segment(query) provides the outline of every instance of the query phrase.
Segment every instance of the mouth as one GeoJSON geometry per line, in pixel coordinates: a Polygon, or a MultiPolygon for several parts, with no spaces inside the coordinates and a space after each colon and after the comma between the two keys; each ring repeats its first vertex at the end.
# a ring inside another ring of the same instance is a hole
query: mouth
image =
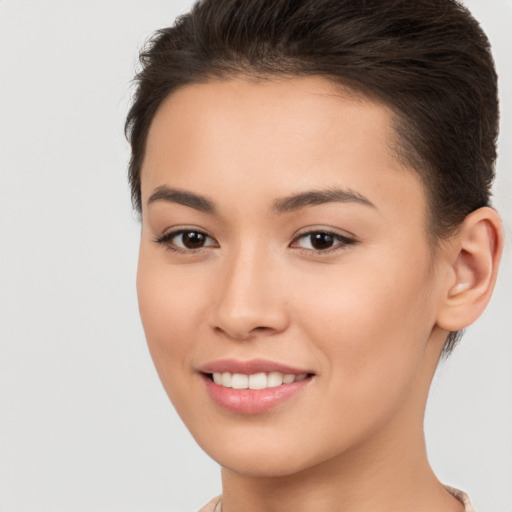
{"type": "Polygon", "coordinates": [[[202,367],[199,372],[205,384],[208,394],[215,404],[228,411],[240,414],[256,414],[265,412],[303,393],[315,376],[313,372],[267,361],[258,360],[246,361],[223,360],[202,367]]]}
{"type": "Polygon", "coordinates": [[[249,374],[225,372],[216,372],[204,374],[217,385],[225,388],[258,390],[271,388],[275,388],[280,386],[302,381],[314,375],[310,373],[299,373],[301,374],[275,372],[262,372],[249,374]]]}

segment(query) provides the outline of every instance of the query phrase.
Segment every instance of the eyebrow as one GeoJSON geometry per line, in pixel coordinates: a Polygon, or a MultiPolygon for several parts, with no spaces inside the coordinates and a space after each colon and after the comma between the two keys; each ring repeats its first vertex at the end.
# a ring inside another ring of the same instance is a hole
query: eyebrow
{"type": "MultiPolygon", "coordinates": [[[[376,208],[376,207],[371,201],[361,194],[350,189],[332,188],[324,190],[316,190],[304,192],[280,199],[276,200],[273,205],[272,210],[278,214],[288,213],[312,206],[335,202],[353,202],[376,208]]],[[[158,186],[148,200],[148,205],[157,201],[164,201],[184,205],[205,213],[214,214],[216,210],[214,203],[205,197],[194,193],[182,190],[171,188],[165,185],[158,186]]]]}
{"type": "Polygon", "coordinates": [[[205,197],[189,192],[177,189],[171,188],[165,185],[158,186],[149,198],[147,204],[150,204],[157,201],[164,201],[184,205],[202,212],[212,214],[216,212],[216,210],[213,202],[205,197]]]}
{"type": "Polygon", "coordinates": [[[277,213],[289,213],[306,207],[324,204],[334,202],[343,202],[341,203],[353,202],[376,208],[376,207],[369,199],[355,191],[348,189],[334,188],[330,188],[325,190],[308,191],[294,195],[275,201],[273,207],[273,211],[277,213]]]}

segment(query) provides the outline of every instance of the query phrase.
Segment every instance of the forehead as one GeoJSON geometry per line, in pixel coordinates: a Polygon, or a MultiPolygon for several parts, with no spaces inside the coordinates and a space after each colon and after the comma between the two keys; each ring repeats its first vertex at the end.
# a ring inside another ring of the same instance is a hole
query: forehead
{"type": "Polygon", "coordinates": [[[142,174],[143,204],[156,187],[166,185],[195,191],[204,195],[218,194],[218,198],[233,202],[240,195],[264,198],[269,194],[284,196],[310,188],[341,187],[372,196],[372,202],[392,202],[400,204],[405,194],[415,196],[421,206],[424,202],[422,186],[414,172],[404,166],[395,154],[396,134],[393,128],[393,114],[384,104],[334,85],[326,79],[317,77],[257,81],[237,79],[187,85],[171,94],[162,104],[156,114],[149,131],[142,174]]]}
{"type": "Polygon", "coordinates": [[[252,144],[245,146],[245,151],[266,144],[268,152],[280,146],[279,153],[291,155],[298,141],[303,151],[321,149],[340,137],[364,142],[365,136],[371,136],[377,144],[390,153],[395,144],[396,135],[392,127],[393,114],[386,106],[352,90],[338,86],[326,79],[319,77],[256,80],[243,79],[219,80],[183,86],[168,96],[157,111],[149,131],[146,149],[148,153],[160,153],[164,145],[173,144],[173,140],[187,138],[196,142],[221,142],[226,146],[231,138],[234,146],[243,139],[252,144]]]}

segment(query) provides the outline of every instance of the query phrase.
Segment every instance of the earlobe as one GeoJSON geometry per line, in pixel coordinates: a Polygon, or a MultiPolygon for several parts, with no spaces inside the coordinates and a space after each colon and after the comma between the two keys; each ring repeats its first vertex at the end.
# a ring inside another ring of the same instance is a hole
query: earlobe
{"type": "Polygon", "coordinates": [[[489,301],[496,282],[498,268],[503,246],[503,233],[501,221],[496,211],[488,207],[483,207],[473,212],[467,216],[460,230],[453,238],[450,245],[450,261],[449,282],[447,279],[445,296],[438,315],[437,325],[448,331],[458,331],[470,325],[481,315],[489,301]]]}

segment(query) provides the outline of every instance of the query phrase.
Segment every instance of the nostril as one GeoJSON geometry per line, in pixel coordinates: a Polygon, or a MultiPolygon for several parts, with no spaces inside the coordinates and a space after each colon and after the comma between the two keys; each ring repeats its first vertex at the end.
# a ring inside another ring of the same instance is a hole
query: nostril
{"type": "Polygon", "coordinates": [[[269,327],[259,326],[261,327],[257,327],[253,328],[251,332],[255,332],[253,331],[260,332],[270,331],[273,329],[269,327]]]}
{"type": "Polygon", "coordinates": [[[239,329],[235,326],[227,326],[225,327],[215,326],[214,329],[216,333],[225,335],[230,338],[243,341],[251,339],[254,335],[269,335],[275,332],[278,332],[278,330],[271,327],[261,326],[245,329],[241,325],[239,329]]]}

